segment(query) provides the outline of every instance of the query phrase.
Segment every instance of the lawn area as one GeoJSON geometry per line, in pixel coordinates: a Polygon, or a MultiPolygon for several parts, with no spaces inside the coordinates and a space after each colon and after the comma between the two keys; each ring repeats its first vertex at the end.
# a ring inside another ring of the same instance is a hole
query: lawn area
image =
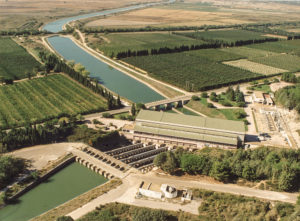
{"type": "Polygon", "coordinates": [[[200,101],[196,101],[192,100],[185,106],[187,106],[207,116],[207,117],[224,119],[231,120],[239,120],[241,121],[245,119],[246,118],[240,118],[240,120],[237,116],[238,113],[242,113],[246,114],[244,110],[241,108],[234,108],[222,109],[212,108],[208,108],[206,104],[207,104],[207,99],[203,98],[202,97],[200,101]]]}
{"type": "Polygon", "coordinates": [[[39,67],[40,63],[34,59],[34,57],[29,54],[25,49],[16,43],[16,42],[9,38],[0,38],[0,77],[4,77],[6,79],[11,79],[15,80],[25,78],[27,77],[25,73],[27,71],[33,72],[32,71],[34,67],[39,67]]]}
{"type": "Polygon", "coordinates": [[[129,112],[123,112],[125,113],[121,113],[113,115],[113,118],[121,120],[127,119],[130,115],[131,116],[129,112]]]}
{"type": "MultiPolygon", "coordinates": [[[[218,109],[214,108],[208,108],[204,103],[202,100],[204,100],[205,99],[201,98],[201,101],[195,101],[193,100],[189,101],[189,102],[186,106],[191,108],[207,116],[208,117],[215,118],[226,119],[226,118],[218,109]]],[[[206,99],[205,100],[206,102],[206,99]]]]}
{"type": "Polygon", "coordinates": [[[183,107],[179,107],[175,109],[183,113],[184,114],[188,115],[199,116],[198,114],[183,107]]]}
{"type": "Polygon", "coordinates": [[[249,71],[223,64],[222,61],[241,58],[241,56],[232,54],[215,49],[208,49],[204,50],[192,51],[180,53],[166,54],[151,56],[142,56],[125,58],[124,61],[148,72],[153,77],[189,91],[196,91],[214,88],[227,85],[233,83],[248,81],[261,75],[249,71]]]}
{"type": "Polygon", "coordinates": [[[188,37],[171,34],[167,33],[115,33],[98,35],[97,39],[96,37],[91,38],[92,45],[102,51],[108,56],[111,56],[112,52],[115,55],[120,52],[128,51],[129,50],[133,51],[149,49],[157,49],[165,47],[173,48],[178,47],[182,45],[187,45],[189,46],[195,44],[201,44],[205,41],[188,38],[188,37]]]}
{"type": "Polygon", "coordinates": [[[245,30],[218,30],[216,31],[214,30],[212,31],[188,32],[184,33],[181,33],[186,36],[191,37],[196,39],[207,40],[216,40],[223,41],[229,43],[235,42],[241,40],[247,40],[264,39],[267,37],[263,36],[262,35],[262,34],[258,32],[254,32],[245,30]]]}
{"type": "Polygon", "coordinates": [[[38,123],[58,117],[69,115],[85,114],[99,111],[103,111],[107,109],[105,99],[93,93],[88,89],[77,83],[65,76],[60,74],[57,74],[46,77],[23,81],[12,85],[0,86],[0,127],[4,128],[8,128],[22,126],[27,123],[38,123]]]}
{"type": "Polygon", "coordinates": [[[265,93],[270,93],[271,91],[270,86],[266,84],[258,84],[258,85],[250,87],[249,88],[249,89],[259,91],[261,91],[265,93]]]}

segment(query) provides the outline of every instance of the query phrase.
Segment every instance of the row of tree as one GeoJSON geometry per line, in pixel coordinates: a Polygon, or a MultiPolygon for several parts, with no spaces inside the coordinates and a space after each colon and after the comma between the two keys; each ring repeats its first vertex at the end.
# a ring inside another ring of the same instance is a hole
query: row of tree
{"type": "Polygon", "coordinates": [[[9,30],[0,31],[0,36],[13,36],[24,35],[22,36],[31,35],[42,35],[49,34],[50,32],[42,30],[43,31],[33,29],[31,30],[21,30],[17,31],[9,30]]]}
{"type": "Polygon", "coordinates": [[[50,122],[47,122],[42,125],[32,125],[34,126],[29,125],[23,128],[12,129],[7,131],[3,130],[0,133],[0,145],[2,152],[12,151],[12,150],[28,146],[43,144],[64,140],[65,137],[71,134],[75,125],[74,121],[66,122],[64,120],[58,123],[54,121],[50,122]]]}
{"type": "Polygon", "coordinates": [[[57,73],[61,72],[65,73],[75,80],[77,81],[86,87],[90,88],[92,91],[106,98],[108,106],[108,109],[113,109],[121,107],[122,105],[119,95],[116,99],[109,91],[108,91],[99,84],[97,79],[93,79],[89,78],[89,72],[86,72],[86,70],[79,67],[80,65],[75,66],[75,64],[70,63],[68,64],[64,61],[59,59],[58,57],[53,54],[49,54],[44,52],[39,52],[39,56],[41,59],[45,64],[45,68],[48,73],[52,70],[57,73]]]}
{"type": "Polygon", "coordinates": [[[300,178],[300,151],[298,150],[278,149],[265,147],[261,147],[253,150],[243,150],[229,151],[220,149],[206,148],[200,151],[196,154],[187,152],[179,149],[174,152],[167,152],[159,154],[154,160],[154,164],[170,174],[174,173],[179,169],[189,174],[200,174],[210,176],[222,182],[233,182],[239,178],[242,178],[251,181],[269,180],[272,183],[280,190],[285,191],[298,191],[300,187],[300,183],[298,181],[300,178]]]}
{"type": "Polygon", "coordinates": [[[287,38],[287,40],[293,40],[300,39],[300,35],[296,33],[290,32],[284,31],[286,30],[271,28],[268,26],[251,27],[247,26],[248,27],[243,27],[243,30],[245,30],[257,32],[269,34],[279,35],[286,36],[287,38]]]}
{"type": "MultiPolygon", "coordinates": [[[[276,38],[266,38],[262,39],[246,40],[240,40],[232,42],[226,42],[221,40],[207,39],[202,38],[200,39],[209,43],[205,43],[196,45],[182,45],[177,47],[177,46],[173,48],[167,47],[162,47],[158,49],[149,49],[151,50],[145,49],[141,50],[133,51],[129,49],[126,51],[118,52],[116,56],[117,59],[123,59],[123,58],[140,56],[157,55],[162,54],[177,53],[187,51],[206,49],[209,49],[214,48],[212,49],[227,47],[234,47],[253,44],[259,43],[270,42],[278,41],[278,39],[276,38]]],[[[111,57],[114,57],[114,54],[112,54],[111,57]]],[[[183,34],[175,33],[181,35],[183,34]]]]}
{"type": "Polygon", "coordinates": [[[291,83],[300,83],[300,77],[297,77],[294,73],[290,73],[286,72],[287,73],[283,73],[281,79],[283,81],[291,83]]]}
{"type": "Polygon", "coordinates": [[[260,23],[242,24],[220,25],[213,25],[191,26],[179,26],[159,27],[155,27],[151,26],[136,28],[100,28],[94,28],[79,27],[81,31],[89,34],[90,33],[106,33],[125,32],[143,32],[164,31],[178,31],[199,30],[219,29],[230,28],[244,28],[257,27],[255,28],[261,27],[261,29],[275,26],[284,25],[298,25],[299,23],[300,22],[295,22],[291,21],[293,22],[276,22],[260,23]]]}
{"type": "Polygon", "coordinates": [[[283,105],[286,108],[290,110],[291,110],[295,109],[300,115],[300,84],[298,84],[294,86],[288,86],[276,91],[275,95],[276,101],[283,105]]]}

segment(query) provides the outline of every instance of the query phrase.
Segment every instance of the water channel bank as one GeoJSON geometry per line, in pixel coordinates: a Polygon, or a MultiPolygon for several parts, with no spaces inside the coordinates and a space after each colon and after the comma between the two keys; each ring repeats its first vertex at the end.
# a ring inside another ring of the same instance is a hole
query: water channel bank
{"type": "Polygon", "coordinates": [[[15,204],[9,205],[0,210],[0,220],[7,221],[25,221],[30,219],[49,210],[91,189],[108,181],[104,177],[81,165],[77,163],[73,163],[66,167],[30,191],[23,195],[18,199],[19,202],[15,204]]]}
{"type": "Polygon", "coordinates": [[[57,36],[48,38],[48,41],[52,48],[55,50],[63,57],[67,60],[72,60],[76,63],[80,63],[86,67],[86,68],[91,74],[90,76],[99,80],[99,82],[112,91],[134,102],[139,103],[137,102],[146,103],[164,99],[164,97],[147,86],[139,81],[113,68],[82,49],[78,46],[69,38],[57,36]]]}

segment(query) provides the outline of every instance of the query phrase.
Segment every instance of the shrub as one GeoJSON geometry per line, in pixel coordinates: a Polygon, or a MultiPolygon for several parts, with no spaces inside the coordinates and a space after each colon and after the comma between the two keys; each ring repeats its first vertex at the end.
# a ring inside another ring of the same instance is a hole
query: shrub
{"type": "Polygon", "coordinates": [[[207,92],[202,92],[201,95],[202,98],[208,98],[208,96],[207,92]]]}
{"type": "Polygon", "coordinates": [[[214,108],[214,105],[211,103],[207,103],[207,107],[210,108],[214,108]]]}
{"type": "Polygon", "coordinates": [[[112,118],[114,117],[110,114],[108,113],[104,113],[101,115],[105,118],[112,118]]]}
{"type": "Polygon", "coordinates": [[[194,95],[192,96],[192,100],[197,101],[201,100],[200,99],[198,96],[194,95]]]}

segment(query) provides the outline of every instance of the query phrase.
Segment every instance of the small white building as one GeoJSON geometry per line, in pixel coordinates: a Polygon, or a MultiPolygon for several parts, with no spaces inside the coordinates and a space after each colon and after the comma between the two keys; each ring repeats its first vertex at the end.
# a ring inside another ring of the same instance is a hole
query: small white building
{"type": "Polygon", "coordinates": [[[254,102],[263,104],[265,100],[263,94],[263,92],[259,91],[254,91],[252,95],[252,101],[254,102]]]}
{"type": "Polygon", "coordinates": [[[153,184],[154,183],[149,183],[142,181],[139,187],[139,193],[144,196],[152,198],[161,199],[163,197],[163,193],[160,190],[159,185],[153,184]]]}
{"type": "Polygon", "coordinates": [[[162,184],[160,190],[161,188],[161,190],[163,193],[164,197],[169,198],[173,198],[177,197],[177,192],[176,188],[170,186],[166,184],[162,184]]]}

